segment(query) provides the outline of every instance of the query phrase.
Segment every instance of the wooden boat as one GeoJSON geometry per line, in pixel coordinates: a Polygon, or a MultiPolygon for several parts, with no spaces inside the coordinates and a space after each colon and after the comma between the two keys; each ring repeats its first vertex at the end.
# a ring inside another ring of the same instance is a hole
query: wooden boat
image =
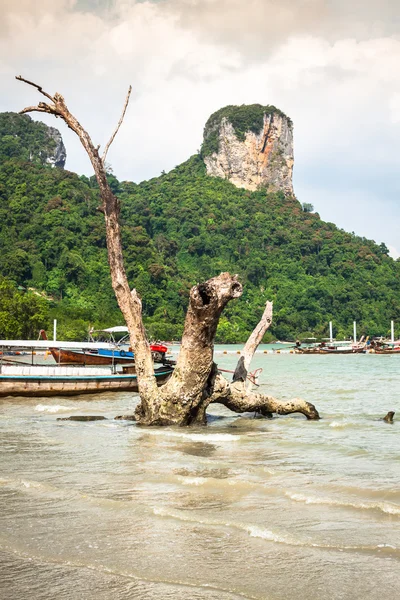
{"type": "Polygon", "coordinates": [[[390,341],[380,340],[382,341],[373,342],[370,344],[368,352],[378,354],[396,354],[400,355],[400,341],[390,341]]]}
{"type": "Polygon", "coordinates": [[[321,344],[303,348],[299,347],[295,347],[295,352],[301,354],[324,355],[330,354],[341,355],[357,354],[365,352],[365,343],[362,342],[357,344],[350,344],[347,342],[342,343],[338,342],[333,343],[323,343],[321,344]]]}
{"type": "MultiPolygon", "coordinates": [[[[116,327],[96,332],[91,330],[90,334],[97,333],[106,333],[111,335],[111,344],[109,348],[101,348],[95,347],[96,342],[92,339],[94,347],[82,349],[78,348],[72,350],[64,348],[55,348],[49,345],[49,350],[57,364],[69,364],[94,366],[101,365],[126,364],[134,362],[134,354],[129,346],[122,344],[123,340],[116,342],[112,336],[114,332],[125,332],[129,330],[125,327],[116,327]]],[[[163,363],[165,362],[168,349],[164,344],[151,344],[151,349],[154,362],[163,363]]],[[[46,331],[41,329],[40,334],[42,339],[48,341],[46,331]]]]}
{"type": "MultiPolygon", "coordinates": [[[[133,373],[113,373],[108,369],[84,367],[32,366],[2,365],[0,375],[0,396],[65,396],[105,392],[127,391],[138,392],[137,374],[133,373]]],[[[167,381],[173,372],[173,367],[165,366],[155,370],[157,385],[161,386],[167,381]]]]}
{"type": "Polygon", "coordinates": [[[320,348],[320,354],[357,354],[365,352],[365,344],[354,344],[352,345],[341,346],[339,345],[328,345],[320,348]]]}

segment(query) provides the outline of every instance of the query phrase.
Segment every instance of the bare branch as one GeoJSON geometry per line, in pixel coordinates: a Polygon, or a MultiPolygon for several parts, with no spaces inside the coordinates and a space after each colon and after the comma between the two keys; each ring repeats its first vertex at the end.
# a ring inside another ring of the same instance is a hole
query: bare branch
{"type": "Polygon", "coordinates": [[[24,114],[30,112],[48,112],[45,108],[38,106],[31,106],[25,108],[20,111],[19,110],[19,114],[24,114]]]}
{"type": "Polygon", "coordinates": [[[21,76],[16,76],[15,78],[20,81],[24,82],[36,88],[39,92],[45,96],[53,102],[55,102],[54,98],[49,94],[42,89],[42,87],[37,84],[26,79],[21,76]]]}
{"type": "Polygon", "coordinates": [[[267,300],[264,312],[259,322],[248,339],[240,355],[244,358],[244,366],[248,372],[248,370],[255,351],[261,342],[264,335],[272,323],[273,303],[267,300]]]}
{"type": "Polygon", "coordinates": [[[109,148],[114,140],[116,136],[123,121],[128,105],[132,88],[132,86],[129,86],[128,92],[126,98],[122,114],[115,130],[110,139],[106,145],[103,153],[102,160],[102,161],[104,165],[105,161],[109,148]]]}

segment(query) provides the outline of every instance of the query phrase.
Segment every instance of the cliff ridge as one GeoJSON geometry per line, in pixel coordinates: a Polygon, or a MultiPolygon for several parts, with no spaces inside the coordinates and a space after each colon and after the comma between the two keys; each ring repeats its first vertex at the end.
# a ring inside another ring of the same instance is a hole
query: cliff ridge
{"type": "Polygon", "coordinates": [[[221,109],[212,115],[206,123],[201,154],[205,164],[208,175],[227,179],[237,187],[253,191],[265,188],[272,192],[281,191],[288,195],[294,195],[292,177],[294,160],[293,151],[293,126],[291,120],[281,111],[273,106],[257,105],[229,106],[221,109]]]}

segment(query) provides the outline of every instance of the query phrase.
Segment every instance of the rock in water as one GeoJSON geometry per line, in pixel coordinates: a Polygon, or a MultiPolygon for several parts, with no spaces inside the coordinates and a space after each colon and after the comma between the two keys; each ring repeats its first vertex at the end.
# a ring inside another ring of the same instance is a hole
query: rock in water
{"type": "Polygon", "coordinates": [[[395,414],[395,412],[391,411],[387,413],[387,415],[382,419],[386,422],[389,423],[393,423],[393,419],[395,414]]]}
{"type": "Polygon", "coordinates": [[[292,177],[294,160],[293,151],[293,122],[280,110],[272,106],[250,105],[244,106],[228,106],[214,113],[208,120],[204,130],[204,139],[201,153],[206,166],[208,175],[227,179],[237,187],[254,191],[258,189],[266,188],[270,191],[281,191],[288,195],[294,195],[292,177]]]}
{"type": "Polygon", "coordinates": [[[91,421],[106,420],[106,417],[97,415],[76,415],[74,416],[57,418],[58,421],[77,421],[82,422],[91,421]]]}
{"type": "Polygon", "coordinates": [[[116,420],[121,420],[136,421],[136,419],[135,415],[120,415],[113,418],[116,420]]]}

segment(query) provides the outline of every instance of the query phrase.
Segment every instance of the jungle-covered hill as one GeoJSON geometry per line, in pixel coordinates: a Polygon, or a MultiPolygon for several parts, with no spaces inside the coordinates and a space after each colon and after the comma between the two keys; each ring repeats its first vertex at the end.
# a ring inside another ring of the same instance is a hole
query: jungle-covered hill
{"type": "MultiPolygon", "coordinates": [[[[340,230],[334,224],[323,222],[310,206],[303,207],[295,198],[264,190],[253,192],[237,188],[226,180],[207,176],[201,155],[196,155],[168,173],[143,183],[120,182],[110,173],[109,179],[122,204],[121,218],[125,259],[129,278],[142,295],[146,324],[151,338],[170,339],[180,337],[190,286],[225,270],[238,273],[245,286],[242,298],[232,303],[223,315],[218,331],[218,341],[242,342],[258,320],[267,298],[275,301],[274,325],[268,335],[282,339],[292,339],[300,334],[326,335],[328,321],[333,319],[336,337],[351,334],[353,319],[357,320],[360,333],[374,335],[388,332],[391,319],[400,320],[400,262],[391,259],[385,246],[340,230]]],[[[55,316],[59,321],[59,337],[84,338],[89,324],[98,327],[122,323],[113,294],[108,269],[103,215],[97,211],[98,191],[95,180],[44,163],[39,152],[29,154],[28,145],[43,142],[43,125],[29,121],[29,140],[10,130],[10,122],[28,118],[6,113],[0,119],[0,336],[35,335],[36,329],[48,325],[55,316]],[[31,309],[12,314],[13,306],[26,306],[31,309]],[[23,323],[24,315],[29,313],[29,322],[23,323]]]]}

